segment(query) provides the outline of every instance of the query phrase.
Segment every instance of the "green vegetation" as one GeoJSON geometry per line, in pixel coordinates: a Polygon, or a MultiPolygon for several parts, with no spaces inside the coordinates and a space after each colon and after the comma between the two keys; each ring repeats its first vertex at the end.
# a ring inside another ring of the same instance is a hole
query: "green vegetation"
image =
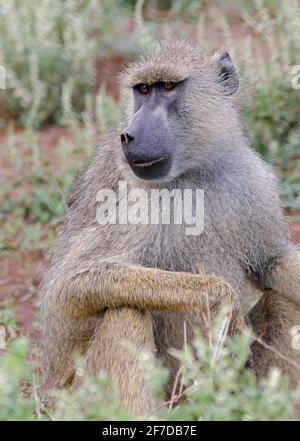
{"type": "MultiPolygon", "coordinates": [[[[247,359],[250,337],[245,336],[229,340],[226,345],[222,344],[225,315],[222,314],[215,325],[210,345],[198,334],[194,341],[194,350],[187,348],[181,351],[174,351],[174,355],[179,359],[181,364],[178,388],[169,402],[157,407],[152,414],[147,416],[147,420],[189,420],[193,421],[260,420],[286,420],[294,418],[294,405],[299,401],[299,394],[291,392],[286,381],[282,379],[279,372],[274,370],[258,385],[252,371],[242,371],[247,359]]],[[[28,363],[28,343],[22,337],[10,343],[7,352],[0,359],[0,420],[129,420],[138,418],[120,410],[117,403],[117,391],[108,390],[106,377],[101,374],[97,379],[85,378],[76,392],[61,391],[54,394],[56,405],[55,410],[51,410],[40,402],[38,393],[36,368],[33,362],[28,363]]],[[[145,370],[145,378],[154,395],[163,397],[163,386],[167,379],[167,372],[148,354],[141,354],[140,358],[145,370]]]]}

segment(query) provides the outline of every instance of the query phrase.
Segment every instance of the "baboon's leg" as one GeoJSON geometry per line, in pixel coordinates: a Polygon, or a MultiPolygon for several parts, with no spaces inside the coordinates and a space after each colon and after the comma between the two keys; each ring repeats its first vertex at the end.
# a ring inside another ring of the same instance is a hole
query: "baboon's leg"
{"type": "Polygon", "coordinates": [[[249,314],[250,320],[253,326],[255,333],[270,346],[273,347],[291,362],[287,361],[273,351],[264,347],[257,342],[252,345],[255,369],[257,373],[258,377],[264,377],[272,366],[276,366],[281,369],[283,373],[288,375],[293,386],[300,382],[300,369],[296,365],[300,365],[300,350],[292,347],[293,336],[291,334],[292,327],[300,325],[300,252],[293,247],[275,258],[271,261],[266,272],[263,277],[262,284],[267,290],[265,294],[249,314]]]}
{"type": "Polygon", "coordinates": [[[184,349],[185,344],[190,345],[193,338],[193,327],[195,324],[191,319],[190,315],[186,314],[163,312],[153,312],[154,328],[154,333],[157,350],[157,355],[169,372],[169,378],[166,387],[166,400],[169,400],[173,392],[177,394],[180,387],[180,375],[178,378],[180,366],[179,360],[170,354],[170,349],[175,349],[180,350],[184,349]]]}
{"type": "Polygon", "coordinates": [[[153,322],[150,312],[144,312],[125,307],[116,309],[110,309],[106,311],[100,325],[96,331],[86,355],[87,369],[89,374],[95,375],[101,371],[107,372],[109,378],[113,385],[116,385],[119,396],[120,406],[126,411],[135,415],[145,415],[155,408],[157,404],[155,399],[151,395],[145,382],[144,375],[144,370],[137,356],[143,351],[155,353],[155,346],[153,332],[153,322]],[[126,346],[129,342],[136,350],[132,351],[126,346]]]}
{"type": "Polygon", "coordinates": [[[265,293],[259,301],[249,313],[249,317],[255,334],[269,346],[266,347],[256,341],[252,345],[254,369],[259,379],[267,375],[271,367],[277,367],[290,378],[291,385],[294,387],[300,382],[300,348],[296,349],[299,344],[299,339],[294,339],[294,349],[293,346],[293,336],[291,332],[292,327],[300,325],[300,307],[290,300],[275,292],[271,291],[265,293]],[[274,350],[267,348],[271,346],[274,350]]]}
{"type": "Polygon", "coordinates": [[[86,350],[94,332],[96,326],[100,319],[94,316],[84,320],[73,319],[69,317],[63,317],[52,315],[44,318],[43,329],[43,335],[41,347],[41,381],[42,397],[48,390],[55,389],[60,389],[72,383],[75,372],[73,361],[74,357],[74,352],[82,353],[86,350]]]}
{"type": "MultiPolygon", "coordinates": [[[[186,314],[163,312],[153,312],[154,328],[154,333],[157,350],[157,356],[162,360],[163,364],[168,370],[170,374],[166,388],[166,399],[169,400],[172,394],[179,394],[181,380],[180,369],[180,361],[170,353],[170,349],[184,350],[185,345],[190,346],[194,337],[194,329],[199,327],[204,337],[208,339],[208,326],[211,330],[212,322],[220,311],[222,304],[217,308],[210,308],[208,312],[200,315],[186,314]]],[[[240,319],[241,326],[237,328],[231,324],[227,333],[232,336],[239,334],[243,326],[246,327],[243,315],[240,319]]],[[[252,362],[251,355],[248,360],[252,362]]]]}

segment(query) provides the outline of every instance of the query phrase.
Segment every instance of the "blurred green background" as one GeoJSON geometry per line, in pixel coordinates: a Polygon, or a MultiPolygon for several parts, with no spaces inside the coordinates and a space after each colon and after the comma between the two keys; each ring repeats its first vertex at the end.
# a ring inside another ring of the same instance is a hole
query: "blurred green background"
{"type": "MultiPolygon", "coordinates": [[[[34,326],[36,314],[35,304],[45,256],[55,238],[56,229],[66,208],[68,196],[78,175],[78,171],[94,145],[115,128],[122,114],[117,76],[124,65],[149,49],[157,42],[165,38],[186,39],[205,46],[210,50],[224,50],[229,51],[241,72],[240,105],[246,131],[254,147],[274,168],[281,180],[281,196],[283,204],[296,221],[300,220],[300,90],[292,88],[293,67],[300,65],[300,0],[233,0],[229,1],[181,0],[5,0],[0,0],[0,64],[6,71],[6,88],[0,91],[0,326],[5,327],[7,341],[16,345],[12,350],[26,359],[26,349],[16,338],[19,333],[29,335],[34,341],[39,333],[34,326]]],[[[189,406],[183,415],[193,418],[206,402],[206,419],[213,419],[217,407],[223,419],[246,419],[260,416],[271,419],[288,417],[291,413],[289,393],[272,387],[273,379],[264,386],[274,401],[264,402],[263,389],[255,389],[253,378],[236,377],[236,384],[245,391],[246,402],[232,401],[231,392],[223,381],[224,372],[211,370],[206,378],[216,375],[217,382],[211,390],[210,400],[202,395],[192,398],[195,414],[189,406]],[[221,385],[228,394],[216,402],[221,385]]],[[[24,376],[20,360],[16,365],[7,357],[0,369],[0,383],[11,368],[17,371],[14,382],[8,384],[5,397],[18,397],[18,380],[24,376]]],[[[4,419],[16,411],[14,398],[8,398],[2,410],[4,419]]],[[[35,400],[18,411],[19,418],[27,419],[37,405],[35,400]]],[[[246,345],[237,346],[237,354],[244,353],[246,345]]],[[[186,361],[191,371],[197,365],[186,361]]],[[[208,349],[203,347],[206,357],[210,357],[208,349]]],[[[73,411],[72,418],[82,414],[73,411]]],[[[207,395],[211,383],[207,380],[207,395]]]]}

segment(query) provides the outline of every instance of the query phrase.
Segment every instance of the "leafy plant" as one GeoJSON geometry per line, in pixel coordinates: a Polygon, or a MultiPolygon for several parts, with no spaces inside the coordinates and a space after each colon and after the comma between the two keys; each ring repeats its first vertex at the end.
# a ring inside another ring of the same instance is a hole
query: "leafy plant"
{"type": "MultiPolygon", "coordinates": [[[[161,403],[151,414],[145,417],[146,420],[188,420],[192,421],[239,420],[288,420],[294,418],[295,405],[299,402],[299,391],[291,391],[286,380],[276,370],[272,370],[264,380],[257,382],[252,371],[244,369],[251,337],[246,336],[230,339],[224,344],[224,321],[226,317],[223,312],[215,323],[209,343],[196,330],[193,348],[187,347],[181,350],[173,351],[173,355],[181,362],[176,382],[170,401],[161,403]]],[[[41,405],[34,373],[36,365],[27,362],[28,354],[28,343],[22,338],[10,343],[7,353],[0,354],[0,419],[26,420],[37,419],[64,420],[128,420],[137,419],[137,416],[128,414],[119,408],[117,398],[117,391],[108,387],[106,376],[101,373],[95,380],[82,375],[82,384],[75,390],[56,391],[54,395],[56,404],[54,410],[41,405]],[[27,395],[21,394],[22,388],[27,391],[27,395]]],[[[138,354],[145,371],[145,378],[154,396],[164,397],[163,388],[168,377],[166,370],[149,353],[138,354]]],[[[77,361],[79,375],[82,367],[82,361],[77,361]]]]}
{"type": "Polygon", "coordinates": [[[256,0],[255,4],[257,13],[255,18],[245,15],[245,20],[255,29],[262,41],[261,45],[264,47],[265,55],[260,54],[258,63],[254,51],[246,52],[248,57],[242,57],[242,64],[247,82],[254,87],[253,97],[245,113],[250,135],[255,149],[274,165],[283,182],[282,189],[282,200],[288,208],[300,208],[299,190],[300,170],[300,151],[299,147],[300,131],[298,116],[300,110],[299,91],[292,87],[292,68],[299,63],[300,43],[296,36],[300,30],[300,4],[291,0],[285,0],[276,8],[270,12],[267,1],[256,0]]]}
{"type": "Polygon", "coordinates": [[[33,420],[35,416],[36,403],[33,397],[29,391],[32,386],[33,376],[32,368],[27,359],[28,353],[28,342],[23,338],[19,338],[11,343],[7,353],[0,353],[0,421],[33,420]]]}

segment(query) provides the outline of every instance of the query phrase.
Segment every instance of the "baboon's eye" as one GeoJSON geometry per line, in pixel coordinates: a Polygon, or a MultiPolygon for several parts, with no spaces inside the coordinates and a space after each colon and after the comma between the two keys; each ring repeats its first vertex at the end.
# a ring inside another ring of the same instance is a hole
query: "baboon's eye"
{"type": "Polygon", "coordinates": [[[163,84],[163,88],[167,91],[169,91],[175,88],[176,84],[175,82],[164,82],[163,84]]]}
{"type": "Polygon", "coordinates": [[[141,93],[144,94],[148,94],[150,91],[151,87],[148,85],[143,83],[136,85],[136,89],[141,93]]]}

